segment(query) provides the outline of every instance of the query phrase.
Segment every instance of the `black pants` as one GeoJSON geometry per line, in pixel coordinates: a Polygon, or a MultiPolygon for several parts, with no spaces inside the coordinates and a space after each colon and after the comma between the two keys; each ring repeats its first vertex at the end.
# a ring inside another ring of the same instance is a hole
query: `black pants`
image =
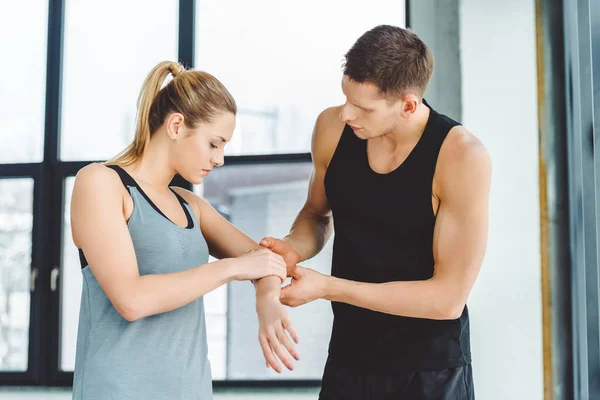
{"type": "Polygon", "coordinates": [[[472,368],[470,364],[460,367],[436,371],[421,372],[396,375],[381,375],[363,374],[352,371],[334,363],[331,359],[328,359],[323,376],[319,400],[475,400],[472,373],[472,368]]]}

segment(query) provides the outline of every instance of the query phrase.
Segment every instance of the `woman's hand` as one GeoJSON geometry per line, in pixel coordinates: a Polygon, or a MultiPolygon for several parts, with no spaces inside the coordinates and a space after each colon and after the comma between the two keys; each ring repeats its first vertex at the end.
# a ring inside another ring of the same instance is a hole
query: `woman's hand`
{"type": "Polygon", "coordinates": [[[278,296],[273,296],[268,293],[256,296],[256,309],[259,320],[259,341],[268,366],[272,367],[276,372],[281,373],[282,369],[277,359],[278,357],[289,370],[293,370],[294,366],[290,356],[299,361],[300,357],[288,335],[289,334],[295,343],[298,343],[298,336],[283,305],[280,302],[278,296]]]}
{"type": "Polygon", "coordinates": [[[287,274],[285,262],[281,256],[267,249],[262,249],[258,250],[253,250],[233,260],[232,265],[233,270],[232,275],[232,280],[254,280],[269,276],[278,276],[282,282],[285,281],[287,274]]]}

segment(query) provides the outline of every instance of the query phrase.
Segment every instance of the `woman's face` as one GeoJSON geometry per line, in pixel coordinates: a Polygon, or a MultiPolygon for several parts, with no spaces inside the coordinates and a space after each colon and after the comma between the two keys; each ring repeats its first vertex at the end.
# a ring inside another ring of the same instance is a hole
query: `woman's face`
{"type": "Polygon", "coordinates": [[[231,140],[235,126],[236,119],[234,114],[228,112],[224,112],[216,115],[214,119],[211,123],[202,123],[192,129],[183,123],[178,125],[178,138],[174,142],[172,147],[170,156],[171,162],[174,168],[184,179],[193,184],[200,184],[215,166],[222,166],[224,163],[224,146],[231,140]]]}

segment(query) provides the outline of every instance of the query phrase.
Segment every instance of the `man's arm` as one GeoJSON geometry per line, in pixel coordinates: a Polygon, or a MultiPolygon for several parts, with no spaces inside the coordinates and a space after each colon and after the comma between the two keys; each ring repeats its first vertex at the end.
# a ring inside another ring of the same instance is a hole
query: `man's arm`
{"type": "Polygon", "coordinates": [[[289,268],[301,261],[312,258],[319,253],[331,235],[333,229],[331,213],[325,191],[324,180],[328,165],[332,157],[344,128],[344,124],[339,118],[339,107],[332,107],[323,111],[317,119],[313,133],[311,148],[313,163],[313,169],[310,179],[307,200],[293,223],[289,234],[283,239],[285,243],[273,238],[265,238],[260,244],[284,256],[289,268]]]}
{"type": "Polygon", "coordinates": [[[433,278],[423,281],[392,282],[379,284],[355,282],[321,275],[312,270],[298,269],[298,281],[282,290],[282,302],[289,305],[296,306],[320,297],[328,300],[345,303],[388,314],[431,319],[455,319],[461,314],[481,266],[487,244],[488,224],[488,205],[491,176],[491,162],[486,149],[460,126],[458,132],[444,144],[438,164],[437,193],[440,199],[440,206],[436,220],[433,243],[435,265],[433,278]],[[311,287],[318,292],[309,294],[311,287]]]}

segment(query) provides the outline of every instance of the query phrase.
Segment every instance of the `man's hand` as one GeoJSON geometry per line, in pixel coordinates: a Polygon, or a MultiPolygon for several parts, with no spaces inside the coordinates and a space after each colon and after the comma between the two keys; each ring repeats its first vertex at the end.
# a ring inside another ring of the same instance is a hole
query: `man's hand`
{"type": "Polygon", "coordinates": [[[293,370],[294,366],[288,352],[298,361],[300,357],[286,331],[290,334],[295,343],[299,342],[298,336],[289,318],[285,309],[277,298],[266,294],[256,296],[256,309],[259,320],[259,341],[265,358],[267,362],[267,367],[271,366],[276,372],[281,373],[282,369],[275,355],[284,363],[289,370],[293,370]]]}
{"type": "Polygon", "coordinates": [[[266,237],[261,240],[260,245],[267,248],[283,257],[287,267],[288,271],[288,276],[291,276],[291,272],[295,269],[296,265],[301,259],[300,255],[295,251],[289,243],[283,240],[270,237],[266,237]]]}
{"type": "Polygon", "coordinates": [[[282,303],[291,307],[296,307],[310,302],[325,297],[327,290],[327,282],[328,277],[314,270],[300,266],[296,266],[291,272],[292,280],[290,284],[284,287],[281,291],[280,299],[282,303]]]}

